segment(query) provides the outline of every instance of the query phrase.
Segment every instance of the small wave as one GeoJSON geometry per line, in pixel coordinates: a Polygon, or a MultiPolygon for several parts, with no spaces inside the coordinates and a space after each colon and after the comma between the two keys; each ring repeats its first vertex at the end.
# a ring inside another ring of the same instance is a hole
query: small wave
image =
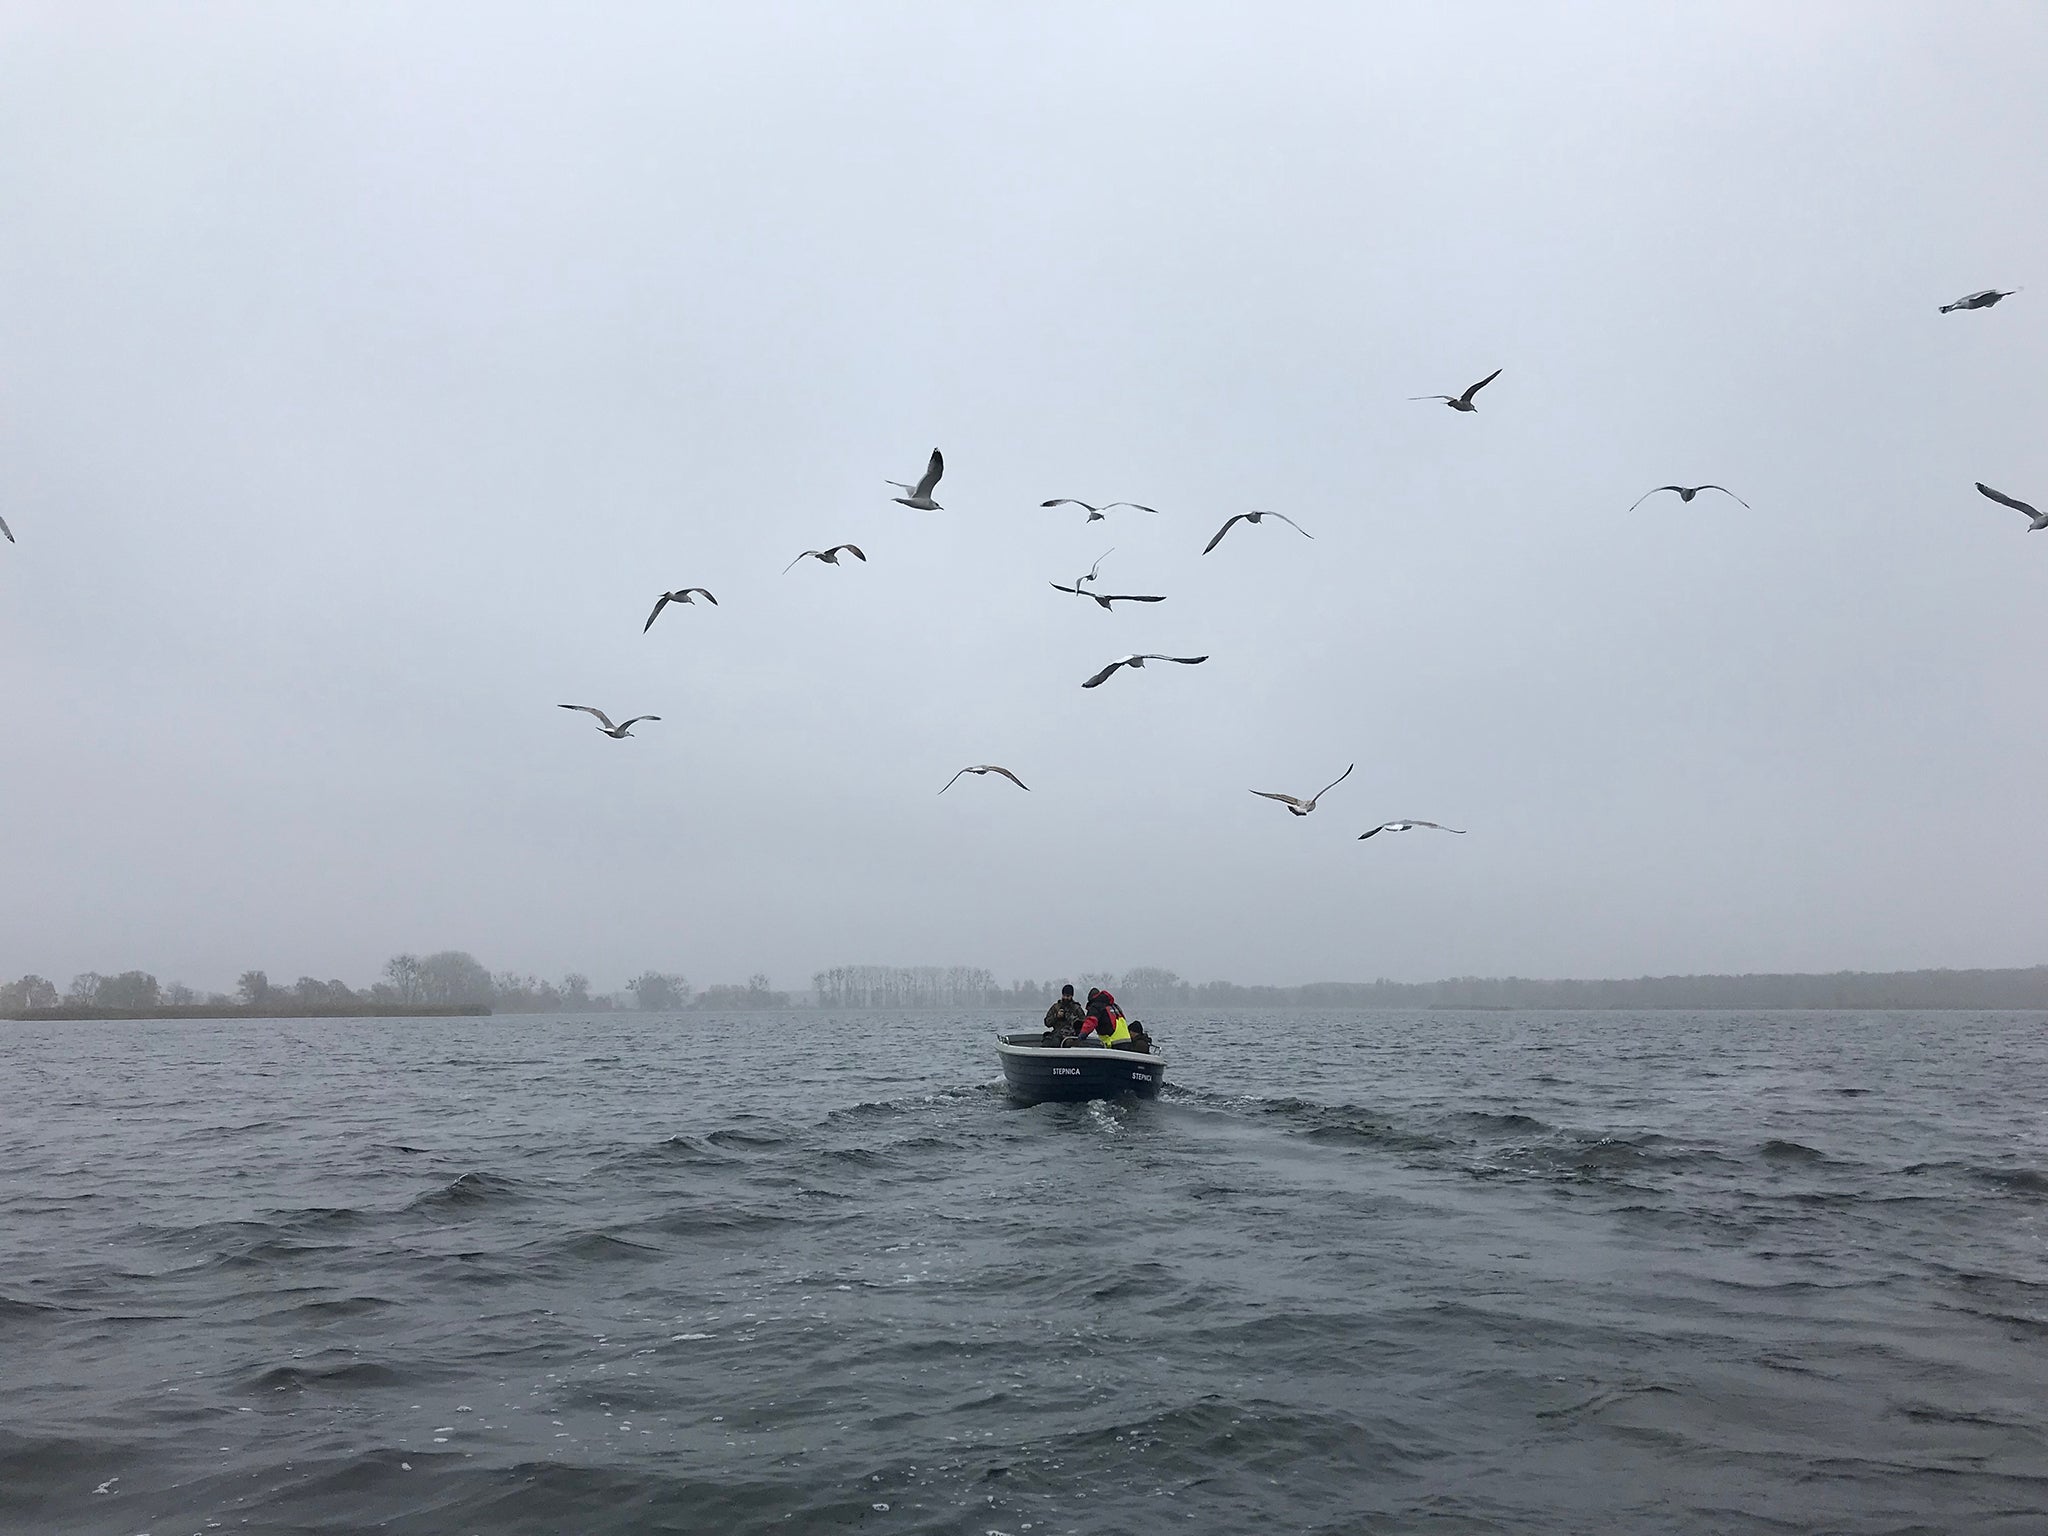
{"type": "Polygon", "coordinates": [[[1933,1162],[1908,1165],[1900,1171],[1902,1175],[1915,1177],[1933,1173],[1951,1173],[1983,1185],[2013,1193],[2032,1195],[2048,1194],[2048,1173],[2025,1167],[2002,1168],[1957,1162],[1933,1162]]]}
{"type": "Polygon", "coordinates": [[[1236,1464],[1278,1475],[1317,1460],[1344,1465],[1351,1474],[1400,1475],[1428,1450],[1398,1442],[1390,1424],[1370,1423],[1333,1411],[1311,1411],[1263,1399],[1236,1404],[1213,1395],[1117,1423],[1114,1447],[1104,1447],[1106,1436],[1100,1428],[1071,1432],[1054,1442],[1062,1451],[1108,1453],[1124,1459],[1136,1451],[1161,1469],[1208,1478],[1216,1475],[1219,1464],[1236,1464]]]}
{"type": "Polygon", "coordinates": [[[885,1100],[865,1101],[831,1110],[823,1118],[824,1125],[856,1124],[877,1119],[896,1118],[949,1105],[982,1103],[993,1099],[1013,1106],[1006,1089],[996,1083],[977,1083],[885,1100]]]}
{"type": "Polygon", "coordinates": [[[0,1294],[0,1320],[9,1321],[24,1320],[46,1316],[55,1316],[74,1309],[55,1304],[20,1299],[0,1294]]]}
{"type": "Polygon", "coordinates": [[[447,1184],[418,1196],[404,1208],[409,1211],[424,1213],[462,1211],[500,1203],[514,1197],[515,1191],[510,1182],[487,1174],[473,1171],[464,1173],[447,1184]]]}
{"type": "Polygon", "coordinates": [[[280,1308],[266,1316],[271,1320],[294,1318],[315,1321],[353,1318],[390,1308],[394,1303],[383,1298],[365,1295],[311,1300],[280,1308]]]}
{"type": "Polygon", "coordinates": [[[1980,1411],[1922,1402],[1896,1404],[1893,1411],[1914,1422],[1981,1426],[2026,1431],[2032,1427],[2021,1420],[1980,1411]]]}
{"type": "Polygon", "coordinates": [[[361,1225],[366,1219],[365,1213],[353,1207],[311,1207],[298,1210],[281,1210],[267,1213],[282,1231],[298,1234],[347,1230],[361,1225]]]}
{"type": "Polygon", "coordinates": [[[1463,1113],[1455,1117],[1457,1123],[1478,1131],[1522,1135],[1550,1132],[1553,1128],[1547,1122],[1518,1112],[1500,1114],[1476,1111],[1463,1113]]]}
{"type": "Polygon", "coordinates": [[[1971,1169],[1973,1174],[1989,1184],[2028,1194],[2048,1194],[2048,1173],[2033,1169],[2022,1168],[2018,1169],[1971,1169]]]}
{"type": "Polygon", "coordinates": [[[260,1372],[243,1383],[242,1390],[252,1393],[267,1393],[314,1390],[353,1390],[401,1385],[421,1379],[417,1374],[404,1372],[373,1362],[351,1359],[329,1365],[299,1364],[276,1366],[260,1372]]]}
{"type": "Polygon", "coordinates": [[[203,1126],[183,1132],[175,1139],[182,1143],[206,1143],[231,1140],[246,1136],[269,1133],[283,1128],[283,1122],[272,1120],[260,1120],[240,1125],[224,1126],[203,1126]]]}
{"type": "Polygon", "coordinates": [[[1314,1141],[1418,1152],[1442,1150],[1451,1144],[1435,1136],[1398,1127],[1361,1106],[1320,1104],[1291,1097],[1250,1101],[1259,1113],[1293,1124],[1305,1138],[1314,1141]]]}
{"type": "Polygon", "coordinates": [[[1817,1149],[1799,1142],[1774,1138],[1764,1141],[1759,1148],[1759,1155],[1768,1161],[1786,1163],[1814,1165],[1833,1162],[1828,1156],[1817,1149]]]}
{"type": "Polygon", "coordinates": [[[1660,1384],[1646,1383],[1616,1387],[1594,1393],[1584,1400],[1553,1409],[1538,1410],[1535,1414],[1536,1419],[1576,1419],[1597,1415],[1606,1408],[1641,1397],[1660,1394],[1673,1395],[1676,1389],[1660,1384]]]}
{"type": "Polygon", "coordinates": [[[600,1262],[654,1258],[662,1256],[663,1250],[654,1246],[631,1242],[604,1232],[587,1232],[555,1245],[553,1251],[562,1256],[589,1262],[600,1262]]]}
{"type": "Polygon", "coordinates": [[[0,1509],[20,1513],[24,1508],[35,1509],[43,1502],[36,1495],[69,1485],[86,1486],[104,1477],[108,1465],[119,1465],[133,1454],[130,1447],[110,1445],[97,1435],[87,1440],[50,1436],[31,1436],[0,1429],[0,1509]]]}
{"type": "Polygon", "coordinates": [[[875,1148],[833,1148],[822,1154],[827,1161],[863,1168],[880,1167],[888,1161],[887,1155],[875,1148]]]}
{"type": "Polygon", "coordinates": [[[750,1151],[770,1148],[787,1144],[790,1138],[783,1134],[771,1131],[731,1128],[723,1128],[709,1134],[705,1139],[712,1146],[750,1151]]]}
{"type": "Polygon", "coordinates": [[[1549,1178],[1648,1190],[1629,1181],[1635,1178],[1667,1176],[1710,1170],[1727,1165],[1731,1160],[1713,1149],[1679,1143],[1652,1131],[1626,1135],[1566,1134],[1548,1141],[1514,1145],[1469,1170],[1481,1178],[1549,1178]]]}
{"type": "Polygon", "coordinates": [[[660,1165],[731,1165],[736,1160],[713,1148],[703,1139],[677,1133],[655,1143],[638,1147],[620,1154],[611,1160],[611,1166],[628,1166],[641,1163],[660,1165]]]}
{"type": "Polygon", "coordinates": [[[663,1215],[638,1224],[642,1229],[674,1236],[692,1236],[736,1232],[755,1232],[768,1228],[787,1224],[794,1218],[771,1211],[727,1202],[675,1209],[663,1215]]]}
{"type": "Polygon", "coordinates": [[[349,1245],[341,1243],[311,1243],[294,1241],[273,1235],[236,1250],[220,1254],[198,1268],[231,1271],[251,1269],[270,1269],[324,1256],[345,1252],[349,1245]]]}

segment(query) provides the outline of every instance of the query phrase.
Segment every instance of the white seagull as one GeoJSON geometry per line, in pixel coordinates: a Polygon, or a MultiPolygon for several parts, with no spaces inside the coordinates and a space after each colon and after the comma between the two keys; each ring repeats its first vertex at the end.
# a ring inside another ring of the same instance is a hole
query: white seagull
{"type": "Polygon", "coordinates": [[[785,567],[784,575],[804,558],[814,558],[826,564],[836,566],[839,562],[839,555],[843,552],[849,552],[862,562],[866,563],[866,555],[856,546],[851,543],[836,545],[822,551],[808,550],[803,552],[785,567]]]}
{"type": "Polygon", "coordinates": [[[615,739],[624,739],[631,734],[630,727],[643,721],[657,721],[662,717],[651,715],[633,717],[615,725],[603,711],[594,707],[575,704],[560,704],[561,708],[583,712],[592,715],[599,723],[597,729],[615,739]]]}
{"type": "Polygon", "coordinates": [[[2000,504],[2021,512],[2030,519],[2029,531],[2040,531],[2048,528],[2048,516],[2032,505],[2006,495],[1978,481],[1976,488],[1984,496],[2000,504]]]}
{"type": "Polygon", "coordinates": [[[1338,779],[1327,785],[1314,796],[1305,801],[1281,792],[1250,791],[1256,795],[1282,802],[1291,814],[1299,817],[1306,816],[1314,811],[1320,798],[1347,778],[1355,767],[1355,763],[1348,767],[1338,779]]]}
{"type": "Polygon", "coordinates": [[[662,593],[643,627],[643,634],[649,630],[654,621],[669,603],[692,604],[695,595],[702,595],[711,605],[717,606],[717,600],[709,590],[697,587],[662,593]]]}
{"type": "Polygon", "coordinates": [[[1660,486],[1645,494],[1629,510],[1633,511],[1652,495],[1665,491],[1676,492],[1683,503],[1690,503],[1702,490],[1713,489],[1728,495],[1746,508],[1750,505],[1724,486],[1712,482],[1689,487],[1675,484],[1660,486]]]}
{"type": "Polygon", "coordinates": [[[1119,507],[1126,507],[1158,515],[1157,508],[1126,501],[1115,501],[1097,506],[1074,498],[1057,498],[1040,503],[1042,508],[1054,508],[1064,505],[1073,505],[1083,507],[1088,513],[1086,522],[1105,520],[1107,511],[1119,507]]]}
{"type": "Polygon", "coordinates": [[[914,486],[903,482],[884,481],[909,494],[891,499],[905,506],[921,510],[943,510],[932,498],[931,493],[943,474],[944,464],[940,449],[934,448],[922,477],[914,486]]]}
{"type": "Polygon", "coordinates": [[[994,773],[1002,776],[1028,792],[1029,787],[1010,770],[1002,766],[990,764],[967,766],[957,772],[938,793],[943,794],[962,776],[968,774],[983,775],[994,773]]]}
{"type": "Polygon", "coordinates": [[[1085,688],[1098,687],[1120,668],[1127,666],[1134,669],[1142,669],[1147,661],[1164,661],[1187,665],[1200,664],[1209,659],[1206,655],[1193,657],[1170,656],[1156,653],[1145,653],[1121,657],[1109,664],[1081,685],[1085,688]]]}
{"type": "Polygon", "coordinates": [[[1450,408],[1463,412],[1476,412],[1474,397],[1478,391],[1497,378],[1502,370],[1497,368],[1492,374],[1472,385],[1460,396],[1455,397],[1441,394],[1418,397],[1408,397],[1412,400],[1441,400],[1448,404],[1450,408]]]}
{"type": "Polygon", "coordinates": [[[1314,535],[1308,535],[1304,529],[1283,514],[1271,511],[1251,511],[1246,513],[1234,515],[1227,520],[1203,549],[1204,556],[1213,550],[1236,523],[1244,521],[1257,526],[1264,518],[1271,517],[1286,523],[1304,536],[1312,539],[1314,535]]]}
{"type": "Polygon", "coordinates": [[[1065,586],[1058,583],[1049,583],[1055,590],[1091,598],[1104,609],[1111,611],[1111,604],[1125,601],[1145,603],[1154,603],[1166,600],[1163,596],[1097,594],[1083,590],[1078,583],[1073,586],[1065,586]]]}
{"type": "Polygon", "coordinates": [[[2004,298],[2022,290],[2003,290],[1988,289],[1971,293],[1950,304],[1937,307],[1940,313],[1947,313],[1960,310],[1974,310],[1992,307],[2004,298]]]}
{"type": "Polygon", "coordinates": [[[1374,836],[1381,832],[1403,832],[1414,829],[1423,828],[1443,831],[1457,835],[1465,835],[1464,830],[1451,828],[1432,822],[1416,820],[1399,820],[1386,823],[1360,834],[1358,840],[1364,840],[1374,836]]]}

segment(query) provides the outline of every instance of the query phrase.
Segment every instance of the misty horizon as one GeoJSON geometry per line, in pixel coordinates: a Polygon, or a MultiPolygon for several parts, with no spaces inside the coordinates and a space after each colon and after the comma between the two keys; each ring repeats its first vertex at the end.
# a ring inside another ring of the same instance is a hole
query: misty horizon
{"type": "Polygon", "coordinates": [[[744,1009],[1034,1009],[1053,1000],[1062,985],[1109,988],[1134,1007],[1549,1008],[1631,1009],[1942,1008],[2048,1011],[2048,966],[1874,972],[1701,974],[1607,978],[1455,977],[1416,982],[1379,978],[1279,984],[1221,979],[1191,980],[1159,966],[1083,970],[1045,978],[999,978],[984,967],[862,964],[820,968],[804,984],[781,989],[765,974],[699,986],[681,972],[646,969],[613,988],[571,971],[559,983],[517,970],[492,971],[464,951],[392,956],[374,983],[303,976],[289,983],[257,968],[242,972],[232,989],[197,988],[138,970],[79,973],[64,988],[34,972],[0,986],[0,1018],[56,1009],[137,1011],[230,1008],[257,1015],[365,1007],[392,1014],[412,1005],[427,1011],[464,1007],[511,1014],[744,1009]]]}

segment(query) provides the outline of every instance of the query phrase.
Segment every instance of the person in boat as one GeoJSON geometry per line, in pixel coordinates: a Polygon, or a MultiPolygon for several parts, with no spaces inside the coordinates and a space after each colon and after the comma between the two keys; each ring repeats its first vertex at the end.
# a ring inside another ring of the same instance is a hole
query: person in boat
{"type": "Polygon", "coordinates": [[[1130,1027],[1113,995],[1104,990],[1097,996],[1093,1036],[1095,1044],[1113,1048],[1132,1039],[1130,1027]]]}
{"type": "Polygon", "coordinates": [[[1153,1042],[1141,1021],[1132,1021],[1129,1027],[1129,1040],[1121,1048],[1148,1055],[1152,1053],[1153,1042]]]}
{"type": "Polygon", "coordinates": [[[1075,998],[1073,985],[1069,983],[1062,986],[1061,995],[1047,1011],[1044,1022],[1046,1033],[1045,1044],[1056,1045],[1079,1029],[1086,1016],[1085,1010],[1075,998]]]}

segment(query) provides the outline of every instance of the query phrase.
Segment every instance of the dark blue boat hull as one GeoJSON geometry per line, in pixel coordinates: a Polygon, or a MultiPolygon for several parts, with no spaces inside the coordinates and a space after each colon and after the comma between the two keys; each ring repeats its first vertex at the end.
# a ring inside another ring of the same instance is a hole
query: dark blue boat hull
{"type": "Polygon", "coordinates": [[[1009,1094],[1025,1103],[1081,1101],[1112,1098],[1127,1094],[1148,1098],[1157,1097],[1165,1078],[1165,1061],[1159,1056],[1096,1047],[1040,1048],[1036,1032],[1027,1038],[999,1037],[999,1054],[1009,1094]]]}

